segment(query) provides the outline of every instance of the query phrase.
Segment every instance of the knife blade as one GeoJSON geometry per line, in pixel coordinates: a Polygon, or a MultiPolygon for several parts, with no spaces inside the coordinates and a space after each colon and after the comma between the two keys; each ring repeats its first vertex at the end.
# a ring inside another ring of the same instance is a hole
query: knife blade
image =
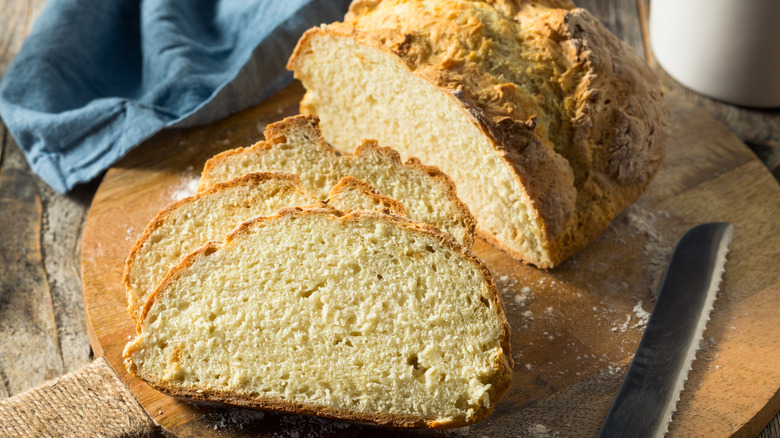
{"type": "Polygon", "coordinates": [[[727,223],[710,223],[695,226],[684,234],[674,251],[644,333],[623,383],[602,427],[599,437],[661,437],[666,433],[701,340],[713,306],[725,267],[727,248],[732,236],[732,225],[727,223]]]}

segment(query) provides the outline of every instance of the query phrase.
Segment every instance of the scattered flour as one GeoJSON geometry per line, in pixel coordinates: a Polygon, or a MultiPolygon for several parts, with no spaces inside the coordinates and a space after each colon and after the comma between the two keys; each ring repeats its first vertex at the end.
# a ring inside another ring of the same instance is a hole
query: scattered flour
{"type": "Polygon", "coordinates": [[[657,294],[658,287],[674,247],[675,241],[673,234],[674,230],[662,225],[670,217],[669,213],[648,208],[641,203],[641,201],[633,204],[620,215],[623,221],[636,233],[647,237],[641,251],[648,257],[648,264],[641,283],[647,285],[653,295],[657,294]]]}
{"type": "Polygon", "coordinates": [[[261,411],[246,409],[226,409],[209,413],[204,416],[212,422],[214,430],[220,430],[229,428],[235,430],[243,430],[244,427],[256,421],[264,418],[265,413],[261,411]]]}
{"type": "Polygon", "coordinates": [[[628,314],[625,321],[621,325],[612,327],[609,331],[625,333],[627,329],[643,328],[647,325],[650,315],[651,314],[643,309],[643,300],[639,300],[632,310],[632,311],[637,321],[631,326],[632,314],[628,314]]]}
{"type": "Polygon", "coordinates": [[[192,195],[196,192],[200,182],[199,177],[193,177],[186,181],[174,191],[173,191],[171,195],[172,201],[178,201],[192,195]]]}
{"type": "Polygon", "coordinates": [[[526,432],[525,436],[529,438],[554,438],[560,435],[558,432],[552,431],[543,424],[534,424],[529,426],[526,432]]]}
{"type": "Polygon", "coordinates": [[[614,332],[618,331],[622,333],[627,332],[625,331],[629,328],[629,324],[631,320],[631,314],[628,314],[624,323],[619,326],[615,326],[611,328],[611,331],[614,332]]]}
{"type": "Polygon", "coordinates": [[[521,306],[525,306],[532,292],[532,290],[527,286],[521,288],[519,293],[514,296],[514,301],[517,305],[521,306]]]}
{"type": "Polygon", "coordinates": [[[131,226],[127,228],[126,233],[125,240],[128,241],[134,241],[136,238],[135,231],[134,227],[131,226]]]}
{"type": "Polygon", "coordinates": [[[631,328],[642,328],[646,326],[649,320],[650,313],[644,310],[643,305],[643,301],[641,300],[634,306],[633,310],[634,314],[638,320],[631,328]]]}

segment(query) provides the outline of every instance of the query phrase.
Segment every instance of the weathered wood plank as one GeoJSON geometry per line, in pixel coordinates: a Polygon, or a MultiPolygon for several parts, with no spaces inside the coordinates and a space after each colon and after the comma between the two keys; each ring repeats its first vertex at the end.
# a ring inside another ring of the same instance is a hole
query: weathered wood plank
{"type": "Polygon", "coordinates": [[[40,237],[42,222],[42,205],[34,180],[18,150],[6,146],[0,178],[0,277],[0,358],[0,376],[8,394],[12,395],[35,386],[44,381],[62,375],[63,367],[47,276],[43,266],[40,237]]]}
{"type": "Polygon", "coordinates": [[[81,237],[89,206],[100,179],[74,189],[68,195],[60,195],[42,182],[39,178],[35,178],[43,206],[41,245],[41,253],[50,289],[64,372],[70,372],[82,366],[89,361],[91,349],[86,328],[80,270],[81,237]]]}
{"type": "MultiPolygon", "coordinates": [[[[0,191],[4,205],[0,211],[1,235],[0,252],[10,260],[1,267],[3,289],[0,295],[3,305],[0,309],[0,328],[14,332],[0,339],[0,355],[6,362],[0,361],[0,374],[6,377],[0,391],[0,397],[9,396],[81,366],[89,360],[90,350],[84,319],[79,267],[81,230],[96,184],[78,188],[66,196],[57,194],[32,173],[21,152],[0,120],[0,191]],[[21,348],[27,338],[30,342],[29,348],[21,348]],[[27,313],[18,313],[19,308],[27,309],[27,313]]],[[[0,74],[4,73],[32,26],[35,19],[45,4],[44,0],[13,0],[0,2],[0,74]]]]}
{"type": "Polygon", "coordinates": [[[31,29],[35,19],[43,8],[47,0],[4,0],[0,2],[0,75],[5,72],[12,59],[21,47],[24,39],[31,29]]]}

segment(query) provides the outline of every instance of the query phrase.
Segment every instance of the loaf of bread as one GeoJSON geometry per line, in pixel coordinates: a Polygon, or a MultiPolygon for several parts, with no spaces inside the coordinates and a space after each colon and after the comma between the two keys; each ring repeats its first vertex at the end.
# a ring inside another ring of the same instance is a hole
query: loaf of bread
{"type": "Polygon", "coordinates": [[[369,184],[381,194],[402,203],[409,218],[430,224],[452,235],[459,242],[468,248],[473,244],[475,221],[468,208],[457,196],[453,182],[437,168],[421,164],[419,160],[410,157],[404,164],[397,153],[389,148],[381,147],[374,141],[355,141],[352,146],[360,144],[353,156],[339,154],[324,141],[318,127],[319,120],[314,116],[294,116],[268,126],[265,132],[265,140],[250,147],[233,149],[222,153],[206,162],[201,178],[201,189],[207,187],[216,182],[225,181],[249,172],[264,171],[281,171],[299,174],[304,186],[322,200],[330,190],[343,176],[352,176],[369,184]]]}
{"type": "Polygon", "coordinates": [[[124,357],[129,372],[165,392],[195,400],[277,410],[402,427],[456,427],[479,421],[491,412],[510,384],[512,365],[507,322],[494,282],[482,262],[446,234],[429,225],[377,212],[360,211],[345,215],[330,209],[289,209],[270,217],[255,218],[244,223],[228,236],[224,244],[211,242],[185,258],[165,279],[144,307],[139,335],[125,348],[124,357]]]}
{"type": "MultiPolygon", "coordinates": [[[[211,240],[222,240],[242,222],[257,216],[268,216],[285,207],[306,206],[317,203],[318,199],[304,188],[296,175],[277,172],[265,173],[253,173],[222,183],[217,184],[195,195],[173,203],[161,211],[150,221],[141,237],[137,240],[126,262],[124,280],[128,301],[128,311],[135,321],[139,322],[141,309],[153,291],[165,277],[169,270],[178,264],[183,257],[211,240]]],[[[327,201],[331,206],[345,211],[358,210],[385,210],[396,215],[405,215],[403,207],[396,201],[377,194],[367,183],[351,178],[345,178],[334,187],[327,201]]]]}
{"type": "Polygon", "coordinates": [[[324,138],[338,150],[347,151],[361,138],[372,138],[399,151],[402,157],[414,156],[441,169],[455,181],[458,193],[477,219],[477,232],[518,258],[543,268],[553,267],[585,246],[608,227],[611,219],[636,200],[658,168],[665,151],[668,113],[658,80],[642,58],[612,34],[589,13],[569,1],[477,0],[354,0],[344,21],[311,29],[304,34],[287,65],[306,88],[300,112],[319,115],[324,138]]]}

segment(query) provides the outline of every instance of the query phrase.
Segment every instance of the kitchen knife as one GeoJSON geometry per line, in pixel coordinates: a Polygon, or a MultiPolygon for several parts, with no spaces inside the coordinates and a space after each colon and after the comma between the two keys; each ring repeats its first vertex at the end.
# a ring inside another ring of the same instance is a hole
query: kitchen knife
{"type": "Polygon", "coordinates": [[[709,223],[694,227],[685,233],[675,249],[644,333],[621,388],[601,430],[599,437],[661,437],[666,433],[681,392],[694,359],[717,294],[726,259],[727,247],[732,237],[732,225],[727,223],[709,223]]]}

